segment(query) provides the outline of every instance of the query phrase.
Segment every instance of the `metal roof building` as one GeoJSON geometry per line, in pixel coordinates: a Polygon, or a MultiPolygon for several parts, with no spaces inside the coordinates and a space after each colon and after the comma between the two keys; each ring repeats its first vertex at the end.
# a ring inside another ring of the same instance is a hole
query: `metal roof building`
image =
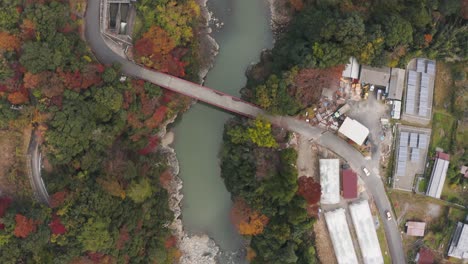
{"type": "Polygon", "coordinates": [[[350,57],[348,64],[345,66],[345,70],[343,71],[342,75],[344,78],[359,79],[359,74],[360,66],[356,58],[354,57],[350,57]]]}
{"type": "Polygon", "coordinates": [[[365,141],[367,138],[369,134],[369,129],[357,121],[348,117],[346,117],[346,118],[341,126],[338,131],[340,133],[344,136],[348,138],[357,144],[361,146],[365,141]]]}
{"type": "Polygon", "coordinates": [[[454,233],[451,240],[448,252],[448,256],[460,259],[468,259],[468,224],[464,224],[460,222],[458,222],[454,233]]]}
{"type": "Polygon", "coordinates": [[[364,65],[362,66],[361,67],[360,78],[359,78],[361,83],[373,84],[376,85],[386,87],[389,85],[390,77],[391,76],[390,72],[390,68],[387,67],[377,68],[364,65]]]}
{"type": "Polygon", "coordinates": [[[357,174],[353,171],[351,169],[347,169],[342,171],[342,182],[343,198],[348,199],[352,199],[357,198],[358,192],[357,186],[358,180],[357,174]]]}
{"type": "Polygon", "coordinates": [[[432,172],[431,177],[426,194],[428,196],[430,196],[439,199],[441,195],[445,180],[449,164],[449,155],[438,151],[437,155],[432,172]]]}
{"type": "Polygon", "coordinates": [[[340,199],[340,188],[339,165],[339,159],[319,159],[320,175],[320,183],[322,188],[321,191],[322,192],[321,199],[321,203],[326,204],[334,204],[339,203],[340,199]]]}
{"type": "Polygon", "coordinates": [[[406,234],[410,236],[414,236],[423,237],[424,235],[425,228],[426,224],[425,222],[421,222],[409,221],[405,225],[407,229],[406,234]]]}
{"type": "Polygon", "coordinates": [[[432,95],[434,87],[435,65],[434,61],[423,59],[417,59],[416,64],[416,70],[408,70],[407,86],[405,102],[405,114],[416,116],[420,118],[426,119],[430,118],[431,113],[433,96],[432,95]]]}
{"type": "Polygon", "coordinates": [[[376,231],[373,218],[367,200],[363,200],[358,202],[350,204],[349,207],[350,212],[356,232],[364,262],[366,264],[383,264],[384,262],[376,231]]]}
{"type": "Polygon", "coordinates": [[[387,99],[397,100],[401,100],[402,99],[404,86],[405,76],[406,71],[402,69],[398,68],[392,68],[391,71],[391,75],[389,83],[387,99]]]}
{"type": "Polygon", "coordinates": [[[401,118],[401,101],[395,100],[394,100],[392,105],[392,109],[391,114],[392,119],[397,119],[397,120],[401,118]]]}
{"type": "Polygon", "coordinates": [[[336,257],[339,264],[351,264],[358,263],[357,257],[355,252],[348,225],[346,218],[345,211],[342,207],[333,211],[327,212],[325,214],[325,218],[327,226],[332,242],[336,257]]]}

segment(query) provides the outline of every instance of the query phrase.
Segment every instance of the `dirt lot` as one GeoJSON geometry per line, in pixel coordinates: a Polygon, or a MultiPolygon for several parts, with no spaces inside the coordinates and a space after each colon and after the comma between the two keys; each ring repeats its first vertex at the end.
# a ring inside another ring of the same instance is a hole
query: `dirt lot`
{"type": "Polygon", "coordinates": [[[434,98],[435,108],[443,108],[444,104],[448,104],[450,99],[449,97],[451,89],[451,86],[453,82],[451,73],[451,69],[443,62],[437,61],[436,74],[434,92],[434,98]]]}
{"type": "Polygon", "coordinates": [[[2,150],[0,153],[0,192],[8,195],[15,196],[29,195],[30,189],[29,179],[25,174],[25,170],[26,154],[31,134],[31,127],[27,126],[26,128],[5,130],[0,131],[0,149],[2,150]]]}
{"type": "MultiPolygon", "coordinates": [[[[410,220],[425,222],[426,224],[425,237],[412,237],[402,233],[404,250],[407,252],[408,259],[414,258],[416,251],[423,245],[430,248],[436,255],[436,258],[440,261],[436,263],[443,263],[443,259],[454,227],[457,221],[462,221],[468,212],[447,205],[444,201],[433,199],[429,197],[394,190],[389,195],[396,214],[399,225],[401,231],[405,232],[405,223],[410,220]]],[[[451,260],[451,263],[458,263],[451,260]]]]}
{"type": "Polygon", "coordinates": [[[299,177],[304,176],[310,177],[314,177],[314,179],[318,181],[318,165],[317,148],[310,142],[305,138],[297,134],[297,148],[298,154],[297,165],[299,177]]]}
{"type": "Polygon", "coordinates": [[[326,225],[323,215],[317,221],[314,225],[314,229],[316,244],[317,253],[320,261],[320,263],[335,264],[337,263],[334,252],[333,247],[326,225]]]}

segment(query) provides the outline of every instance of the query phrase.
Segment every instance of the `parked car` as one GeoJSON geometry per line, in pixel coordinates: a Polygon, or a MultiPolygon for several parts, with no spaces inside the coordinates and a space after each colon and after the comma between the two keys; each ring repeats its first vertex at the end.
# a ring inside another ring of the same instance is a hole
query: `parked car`
{"type": "Polygon", "coordinates": [[[370,172],[366,167],[362,167],[362,169],[366,176],[370,176],[370,172]]]}
{"type": "Polygon", "coordinates": [[[389,210],[386,210],[385,213],[388,221],[390,221],[392,218],[391,214],[389,210]]]}

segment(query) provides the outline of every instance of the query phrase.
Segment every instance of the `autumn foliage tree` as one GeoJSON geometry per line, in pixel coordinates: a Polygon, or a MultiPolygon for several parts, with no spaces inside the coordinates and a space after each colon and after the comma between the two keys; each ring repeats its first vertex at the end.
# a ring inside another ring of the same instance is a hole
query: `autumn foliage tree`
{"type": "Polygon", "coordinates": [[[16,91],[14,92],[9,94],[8,96],[8,100],[11,104],[15,105],[19,105],[27,103],[29,100],[29,98],[26,92],[24,91],[16,91]]]}
{"type": "Polygon", "coordinates": [[[307,202],[310,205],[318,203],[320,199],[321,195],[321,186],[319,183],[315,182],[313,178],[311,177],[303,176],[299,178],[298,183],[298,194],[303,197],[307,202]]]}
{"type": "Polygon", "coordinates": [[[36,224],[34,220],[33,219],[29,219],[26,217],[20,214],[16,214],[15,218],[16,224],[14,231],[14,235],[19,238],[25,238],[31,233],[36,231],[36,224]]]}
{"type": "Polygon", "coordinates": [[[12,51],[19,50],[21,43],[19,38],[6,32],[0,31],[0,50],[12,51]]]}
{"type": "Polygon", "coordinates": [[[267,216],[260,213],[256,211],[249,207],[245,201],[241,199],[237,199],[235,202],[231,211],[231,219],[233,223],[238,230],[240,234],[245,235],[257,235],[263,233],[264,227],[268,224],[269,220],[267,216]]]}
{"type": "Polygon", "coordinates": [[[155,68],[155,69],[167,72],[168,68],[168,64],[170,57],[170,52],[177,46],[173,40],[165,30],[157,26],[153,26],[147,31],[149,32],[144,33],[142,38],[138,40],[135,44],[135,50],[141,61],[143,63],[147,66],[155,68]]]}
{"type": "Polygon", "coordinates": [[[51,230],[52,234],[57,235],[61,235],[66,233],[67,231],[66,227],[63,225],[60,219],[57,215],[53,215],[52,220],[52,221],[49,225],[49,226],[51,230]]]}

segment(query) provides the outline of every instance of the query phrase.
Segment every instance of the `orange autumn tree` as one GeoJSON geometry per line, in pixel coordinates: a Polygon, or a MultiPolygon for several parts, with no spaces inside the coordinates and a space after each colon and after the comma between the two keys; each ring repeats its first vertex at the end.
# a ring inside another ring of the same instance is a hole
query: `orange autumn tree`
{"type": "Polygon", "coordinates": [[[231,211],[231,219],[236,228],[237,228],[239,233],[243,235],[257,235],[262,233],[265,226],[269,223],[269,218],[261,213],[250,208],[244,200],[239,198],[235,202],[233,207],[231,211]]]}
{"type": "Polygon", "coordinates": [[[0,31],[0,50],[4,50],[9,51],[19,50],[21,43],[19,38],[6,32],[0,31]]]}
{"type": "Polygon", "coordinates": [[[19,238],[25,238],[31,233],[36,231],[36,224],[34,220],[33,219],[29,219],[26,217],[20,214],[16,214],[15,218],[16,224],[14,231],[14,235],[19,238]]]}
{"type": "Polygon", "coordinates": [[[31,89],[35,88],[40,84],[41,80],[41,76],[38,74],[33,74],[29,72],[26,72],[23,79],[24,83],[24,87],[27,89],[31,89]]]}
{"type": "Polygon", "coordinates": [[[168,64],[171,59],[171,55],[170,53],[176,46],[175,42],[165,30],[160,27],[156,26],[152,26],[148,31],[149,32],[144,33],[142,38],[135,43],[135,48],[136,54],[140,57],[140,61],[145,65],[156,69],[164,72],[168,72],[168,64]]]}
{"type": "Polygon", "coordinates": [[[29,102],[29,98],[27,94],[23,91],[15,91],[17,92],[10,93],[7,98],[10,103],[14,105],[20,105],[29,102]]]}

